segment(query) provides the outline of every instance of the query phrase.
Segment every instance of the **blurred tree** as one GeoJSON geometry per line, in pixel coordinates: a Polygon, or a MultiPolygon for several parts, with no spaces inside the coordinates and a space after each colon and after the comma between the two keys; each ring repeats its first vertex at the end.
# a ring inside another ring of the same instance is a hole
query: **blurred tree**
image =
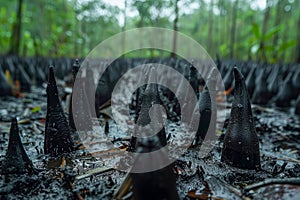
{"type": "MultiPolygon", "coordinates": [[[[135,26],[139,28],[141,27],[150,26],[161,27],[165,27],[165,28],[171,23],[168,19],[168,15],[165,14],[168,13],[164,10],[172,10],[173,5],[175,1],[168,1],[162,0],[150,1],[146,0],[144,1],[131,1],[131,5],[130,6],[136,9],[138,13],[138,18],[136,21],[135,26]]],[[[149,49],[150,55],[152,58],[154,55],[156,50],[152,49],[149,49]]],[[[145,40],[146,41],[140,40],[141,43],[140,46],[143,46],[143,42],[149,42],[145,40]]]]}
{"type": "Polygon", "coordinates": [[[208,25],[207,42],[207,51],[210,52],[211,52],[212,47],[213,33],[213,26],[214,20],[213,22],[214,16],[214,11],[213,13],[214,7],[214,0],[212,0],[210,1],[209,12],[208,25]]]}
{"type": "Polygon", "coordinates": [[[261,54],[259,55],[261,59],[265,62],[267,61],[267,58],[265,50],[265,41],[264,39],[266,31],[267,33],[268,24],[270,16],[270,11],[272,3],[272,0],[266,0],[266,9],[264,14],[264,18],[262,26],[261,39],[259,49],[261,50],[257,52],[261,54]]]}
{"type": "Polygon", "coordinates": [[[231,38],[230,42],[231,40],[230,51],[230,58],[233,59],[234,57],[234,51],[235,43],[236,27],[237,18],[238,8],[239,0],[235,0],[232,11],[232,19],[231,34],[231,38]]]}
{"type": "MultiPolygon", "coordinates": [[[[275,20],[274,27],[278,27],[280,24],[282,16],[282,1],[277,1],[275,17],[275,20]]],[[[274,34],[273,41],[273,46],[276,47],[277,47],[279,38],[279,32],[277,32],[274,34]]],[[[273,51],[272,58],[272,59],[277,60],[278,55],[277,52],[278,51],[273,51]]]]}
{"type": "MultiPolygon", "coordinates": [[[[126,23],[127,19],[126,21],[127,15],[127,11],[126,13],[127,9],[127,0],[124,0],[124,8],[123,13],[124,23],[122,27],[122,32],[124,32],[126,29],[126,23]]],[[[126,37],[126,33],[123,33],[122,43],[122,52],[125,52],[125,45],[126,37]]]]}
{"type": "Polygon", "coordinates": [[[176,56],[177,48],[177,37],[178,25],[179,15],[179,11],[178,4],[179,0],[175,0],[175,10],[174,8],[175,17],[173,23],[173,32],[174,30],[173,39],[173,49],[171,55],[171,57],[175,57],[176,56]]]}
{"type": "MultiPolygon", "coordinates": [[[[237,59],[241,60],[252,59],[273,62],[300,62],[300,0],[266,0],[267,7],[257,6],[253,0],[174,0],[169,1],[161,0],[154,1],[144,0],[138,1],[124,0],[125,6],[121,9],[106,1],[98,0],[59,0],[55,1],[39,0],[32,0],[28,1],[20,0],[11,1],[1,0],[0,15],[0,54],[15,54],[23,56],[80,57],[84,56],[100,42],[114,34],[124,30],[137,27],[152,26],[168,28],[185,33],[202,44],[211,56],[217,53],[224,59],[237,59]]],[[[169,56],[168,53],[155,50],[147,50],[140,53],[134,53],[130,56],[169,56]]],[[[176,37],[174,36],[173,49],[179,48],[176,43],[176,37]]],[[[147,37],[140,42],[149,42],[147,37]]],[[[119,47],[125,49],[123,42],[119,47]]]]}
{"type": "Polygon", "coordinates": [[[10,40],[10,49],[8,53],[8,54],[19,55],[20,46],[21,36],[22,18],[22,10],[23,0],[18,0],[17,11],[17,15],[15,23],[13,24],[13,28],[10,40]]]}
{"type": "MultiPolygon", "coordinates": [[[[296,53],[297,51],[296,58],[296,62],[299,63],[300,63],[300,12],[298,12],[298,17],[297,22],[298,20],[297,25],[297,44],[296,53]]],[[[299,4],[298,5],[300,4],[298,1],[299,4]]]]}

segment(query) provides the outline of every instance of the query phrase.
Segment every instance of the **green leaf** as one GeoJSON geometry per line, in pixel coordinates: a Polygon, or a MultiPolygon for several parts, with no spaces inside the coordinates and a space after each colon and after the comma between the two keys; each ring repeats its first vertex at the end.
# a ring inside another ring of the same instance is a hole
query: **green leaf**
{"type": "Polygon", "coordinates": [[[36,113],[40,111],[41,110],[41,106],[37,106],[31,109],[32,114],[33,113],[36,113]]]}
{"type": "Polygon", "coordinates": [[[271,45],[265,45],[264,48],[264,50],[271,52],[275,50],[275,46],[271,45]]]}
{"type": "Polygon", "coordinates": [[[264,36],[264,41],[271,39],[273,36],[281,30],[281,26],[278,26],[274,27],[267,31],[267,32],[264,36]]]}
{"type": "Polygon", "coordinates": [[[257,23],[253,23],[252,26],[252,33],[255,35],[256,39],[260,39],[261,37],[261,33],[259,25],[257,23]]]}
{"type": "Polygon", "coordinates": [[[30,32],[29,31],[25,31],[24,33],[24,37],[25,41],[26,41],[30,40],[31,36],[30,32]]]}
{"type": "Polygon", "coordinates": [[[63,31],[63,29],[60,25],[58,28],[57,26],[56,32],[58,33],[62,33],[63,31]]]}
{"type": "Polygon", "coordinates": [[[2,7],[0,11],[0,15],[2,19],[8,18],[7,17],[7,9],[4,7],[2,7]]]}
{"type": "Polygon", "coordinates": [[[224,56],[228,54],[229,53],[229,49],[227,45],[225,43],[223,44],[219,47],[219,50],[222,56],[224,56]]]}
{"type": "Polygon", "coordinates": [[[279,52],[282,52],[296,45],[297,43],[297,41],[295,40],[290,40],[280,45],[278,49],[279,52]]]}
{"type": "Polygon", "coordinates": [[[222,131],[220,130],[216,130],[216,134],[219,135],[223,134],[222,133],[222,131]]]}

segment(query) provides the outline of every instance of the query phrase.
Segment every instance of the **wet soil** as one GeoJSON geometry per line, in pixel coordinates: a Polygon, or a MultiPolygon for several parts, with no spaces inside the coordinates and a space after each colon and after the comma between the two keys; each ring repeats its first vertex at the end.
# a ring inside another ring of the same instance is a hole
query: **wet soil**
{"type": "MultiPolygon", "coordinates": [[[[253,115],[260,144],[261,170],[243,170],[229,166],[221,162],[221,151],[230,111],[231,104],[229,104],[221,111],[226,119],[224,128],[217,130],[219,138],[211,152],[203,158],[199,158],[199,147],[192,147],[175,162],[174,171],[176,175],[178,192],[181,199],[291,199],[299,197],[300,186],[299,182],[300,172],[300,117],[294,114],[293,108],[283,110],[274,106],[270,108],[252,105],[253,115]]],[[[24,98],[8,97],[0,97],[0,161],[4,160],[8,142],[10,122],[11,118],[15,116],[18,118],[21,140],[28,155],[37,171],[35,174],[14,175],[15,174],[1,175],[0,182],[0,199],[112,199],[114,192],[119,188],[127,173],[108,168],[108,162],[100,156],[95,156],[97,152],[91,153],[78,143],[78,151],[56,158],[51,158],[43,154],[46,107],[46,95],[45,88],[39,88],[33,87],[31,93],[24,93],[24,98]]],[[[109,119],[109,133],[103,137],[105,130],[105,124],[104,119],[96,119],[97,123],[101,124],[100,128],[94,133],[100,143],[99,155],[104,150],[108,150],[107,140],[113,142],[113,146],[109,147],[113,154],[114,148],[127,147],[130,136],[120,129],[113,121],[109,119]]],[[[170,124],[166,129],[171,141],[176,132],[176,124],[170,124]]],[[[124,198],[131,199],[130,191],[124,198]]],[[[63,88],[60,88],[62,98],[64,98],[63,88]]],[[[63,107],[67,107],[65,101],[62,101],[63,107]]],[[[75,141],[79,138],[74,134],[75,141]]],[[[2,170],[2,162],[0,163],[0,170],[2,170]]]]}

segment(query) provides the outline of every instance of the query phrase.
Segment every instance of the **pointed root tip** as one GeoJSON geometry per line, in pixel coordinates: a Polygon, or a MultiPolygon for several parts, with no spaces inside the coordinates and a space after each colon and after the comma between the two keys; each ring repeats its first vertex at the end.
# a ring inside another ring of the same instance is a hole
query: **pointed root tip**
{"type": "Polygon", "coordinates": [[[51,66],[49,66],[49,73],[53,72],[54,74],[54,68],[51,64],[51,66]]]}
{"type": "Polygon", "coordinates": [[[12,124],[17,124],[17,118],[15,117],[13,117],[11,121],[12,124]]]}
{"type": "Polygon", "coordinates": [[[208,75],[208,80],[212,80],[211,79],[215,80],[217,77],[217,75],[218,71],[216,67],[215,67],[213,68],[212,68],[208,75]]]}
{"type": "Polygon", "coordinates": [[[18,131],[18,125],[17,118],[15,117],[13,117],[11,121],[10,133],[11,132],[18,131]]]}
{"type": "Polygon", "coordinates": [[[156,82],[156,72],[153,66],[151,66],[149,72],[149,81],[152,82],[156,82]]]}
{"type": "Polygon", "coordinates": [[[51,65],[48,70],[49,72],[49,77],[54,76],[54,67],[51,65]]]}
{"type": "Polygon", "coordinates": [[[48,80],[49,83],[53,83],[55,81],[54,68],[55,67],[51,66],[49,67],[48,80]]]}
{"type": "Polygon", "coordinates": [[[234,67],[233,72],[234,72],[234,76],[236,81],[240,81],[244,79],[244,76],[243,75],[237,67],[234,67]]]}
{"type": "Polygon", "coordinates": [[[79,64],[79,60],[80,59],[76,58],[74,64],[72,65],[77,66],[81,65],[79,64]]]}

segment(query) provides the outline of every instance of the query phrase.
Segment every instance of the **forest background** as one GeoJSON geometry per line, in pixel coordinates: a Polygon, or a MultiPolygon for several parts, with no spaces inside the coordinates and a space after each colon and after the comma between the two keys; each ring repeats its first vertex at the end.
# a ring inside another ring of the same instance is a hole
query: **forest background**
{"type": "MultiPolygon", "coordinates": [[[[102,41],[117,33],[134,28],[151,26],[167,28],[179,31],[189,36],[200,43],[213,58],[218,54],[222,59],[251,60],[273,63],[277,62],[286,63],[300,63],[300,0],[172,0],[168,1],[164,0],[146,1],[122,0],[16,0],[0,0],[0,54],[5,55],[57,57],[84,57],[97,45],[102,41]]],[[[171,55],[167,53],[155,50],[149,50],[130,54],[131,57],[166,57],[171,55]]],[[[115,48],[123,48],[121,44],[115,48]]]]}

